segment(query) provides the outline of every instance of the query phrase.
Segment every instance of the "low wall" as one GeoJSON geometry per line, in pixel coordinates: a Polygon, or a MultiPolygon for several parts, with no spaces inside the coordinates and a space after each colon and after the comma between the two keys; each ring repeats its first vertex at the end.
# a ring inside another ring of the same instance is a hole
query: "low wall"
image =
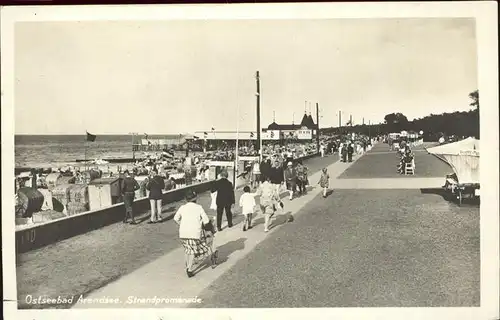
{"type": "MultiPolygon", "coordinates": [[[[60,219],[30,226],[16,231],[16,253],[21,253],[29,251],[84,233],[121,221],[124,216],[124,204],[120,203],[108,207],[93,211],[89,211],[77,214],[60,219]]],[[[179,201],[184,199],[186,191],[190,189],[197,193],[201,193],[210,190],[214,181],[208,181],[164,192],[163,197],[164,204],[179,201]]],[[[135,212],[144,212],[150,209],[149,199],[146,197],[134,200],[134,208],[135,212]]]]}
{"type": "MultiPolygon", "coordinates": [[[[93,211],[89,211],[77,214],[60,219],[30,226],[16,231],[16,253],[23,253],[84,233],[121,221],[124,216],[124,203],[119,203],[106,208],[93,211]]],[[[164,192],[163,195],[163,203],[165,204],[183,200],[188,189],[194,190],[197,194],[210,190],[215,181],[208,181],[164,192]]],[[[150,208],[149,200],[147,197],[139,198],[134,201],[134,208],[135,212],[147,212],[150,208]]],[[[300,158],[293,161],[306,160],[318,156],[319,152],[300,158]]]]}

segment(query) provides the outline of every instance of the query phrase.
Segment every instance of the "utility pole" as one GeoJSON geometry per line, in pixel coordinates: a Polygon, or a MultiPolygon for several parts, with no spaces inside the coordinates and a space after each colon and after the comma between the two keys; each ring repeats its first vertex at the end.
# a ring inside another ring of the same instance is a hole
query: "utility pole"
{"type": "Polygon", "coordinates": [[[236,138],[235,157],[234,161],[233,176],[233,182],[234,190],[236,190],[236,179],[238,171],[239,165],[238,156],[239,158],[239,124],[240,116],[239,114],[240,110],[239,105],[238,103],[237,112],[237,121],[236,138]]]}
{"type": "Polygon", "coordinates": [[[343,133],[342,132],[342,117],[341,113],[342,113],[340,109],[339,111],[339,134],[343,133]]]}
{"type": "Polygon", "coordinates": [[[135,141],[135,135],[139,134],[138,133],[132,132],[128,133],[131,134],[132,142],[132,149],[133,157],[132,157],[134,164],[135,162],[135,148],[136,150],[135,141]]]}
{"type": "Polygon", "coordinates": [[[256,94],[256,102],[257,122],[257,143],[256,150],[259,151],[260,157],[260,161],[262,161],[262,156],[261,143],[261,134],[260,113],[260,80],[259,71],[257,71],[256,74],[256,85],[257,89],[256,94]]]}
{"type": "Polygon", "coordinates": [[[320,134],[319,119],[319,105],[320,104],[316,103],[316,107],[317,125],[317,131],[316,139],[317,149],[319,153],[320,140],[319,138],[320,134]]]}

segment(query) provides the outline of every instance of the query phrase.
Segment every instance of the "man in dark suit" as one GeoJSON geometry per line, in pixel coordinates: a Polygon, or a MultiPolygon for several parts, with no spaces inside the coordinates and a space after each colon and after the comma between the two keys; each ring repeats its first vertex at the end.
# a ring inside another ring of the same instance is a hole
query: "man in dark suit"
{"type": "Polygon", "coordinates": [[[150,176],[146,188],[150,191],[149,196],[151,208],[151,218],[148,224],[160,222],[162,219],[161,215],[162,211],[163,188],[165,188],[165,184],[163,178],[158,175],[158,170],[154,169],[150,171],[150,176]]]}
{"type": "Polygon", "coordinates": [[[227,171],[223,171],[220,173],[221,179],[216,182],[216,187],[217,195],[216,199],[217,211],[217,227],[220,232],[222,230],[221,226],[222,220],[222,216],[224,210],[225,212],[228,223],[228,227],[231,228],[233,224],[232,223],[232,215],[231,208],[234,203],[235,205],[235,196],[234,192],[233,185],[228,179],[228,175],[227,171]]]}
{"type": "Polygon", "coordinates": [[[135,195],[135,191],[139,189],[140,187],[138,183],[130,174],[128,170],[125,170],[124,175],[122,182],[122,193],[124,201],[125,211],[125,215],[123,223],[127,222],[129,215],[131,218],[131,224],[133,225],[137,224],[134,217],[133,206],[135,195]]]}
{"type": "Polygon", "coordinates": [[[267,158],[263,159],[260,165],[261,181],[261,182],[265,181],[265,177],[269,177],[270,170],[271,168],[271,164],[270,159],[267,158]]]}

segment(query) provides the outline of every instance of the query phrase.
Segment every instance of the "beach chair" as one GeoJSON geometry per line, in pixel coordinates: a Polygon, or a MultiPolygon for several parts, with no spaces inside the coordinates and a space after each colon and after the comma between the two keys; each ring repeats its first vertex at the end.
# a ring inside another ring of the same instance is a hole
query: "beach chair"
{"type": "Polygon", "coordinates": [[[415,163],[413,158],[412,161],[408,163],[405,164],[405,175],[414,175],[415,173],[415,163]]]}

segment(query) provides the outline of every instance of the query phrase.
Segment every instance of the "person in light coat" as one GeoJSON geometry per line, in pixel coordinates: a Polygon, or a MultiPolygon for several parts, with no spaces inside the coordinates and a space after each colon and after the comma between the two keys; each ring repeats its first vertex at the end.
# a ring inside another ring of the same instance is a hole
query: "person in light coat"
{"type": "Polygon", "coordinates": [[[255,195],[260,197],[260,207],[265,219],[264,224],[264,231],[267,232],[269,231],[270,224],[272,216],[276,213],[277,205],[282,205],[279,195],[276,188],[270,181],[270,177],[266,176],[264,181],[259,187],[255,195]]]}
{"type": "Polygon", "coordinates": [[[174,216],[174,220],[179,226],[179,237],[184,248],[185,255],[186,271],[188,278],[194,277],[193,266],[196,258],[200,259],[213,254],[211,246],[207,244],[202,231],[204,225],[208,225],[211,221],[202,206],[196,203],[197,195],[192,190],[186,193],[186,201],[188,202],[180,207],[174,216]]]}

